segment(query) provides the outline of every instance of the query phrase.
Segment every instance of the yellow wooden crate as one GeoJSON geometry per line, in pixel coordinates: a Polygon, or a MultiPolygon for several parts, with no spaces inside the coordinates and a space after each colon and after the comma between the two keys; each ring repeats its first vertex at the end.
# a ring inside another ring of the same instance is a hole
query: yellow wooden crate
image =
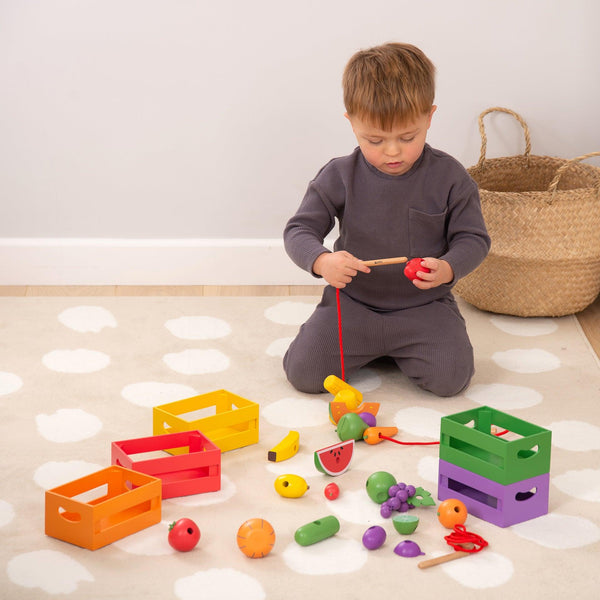
{"type": "MultiPolygon", "coordinates": [[[[225,390],[218,390],[212,392],[154,407],[153,412],[153,435],[161,435],[192,430],[198,430],[212,441],[223,452],[257,443],[259,438],[259,405],[225,390]]],[[[186,451],[185,447],[167,450],[173,454],[180,454],[186,451]]]]}

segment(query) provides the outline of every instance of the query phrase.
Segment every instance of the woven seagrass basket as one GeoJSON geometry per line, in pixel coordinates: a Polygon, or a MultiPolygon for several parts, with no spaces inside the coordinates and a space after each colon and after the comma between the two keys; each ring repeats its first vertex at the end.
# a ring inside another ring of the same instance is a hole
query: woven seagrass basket
{"type": "Polygon", "coordinates": [[[553,157],[532,155],[529,130],[524,120],[516,113],[506,108],[494,107],[486,110],[478,117],[482,143],[479,163],[467,170],[479,186],[483,214],[492,242],[490,253],[477,269],[457,283],[454,291],[464,299],[482,310],[518,316],[560,316],[579,312],[593,302],[600,292],[600,168],[579,163],[590,156],[600,156],[598,151],[568,160],[553,157]],[[523,155],[490,159],[485,158],[487,141],[483,121],[484,116],[493,111],[505,112],[517,119],[524,131],[526,147],[523,155]]]}

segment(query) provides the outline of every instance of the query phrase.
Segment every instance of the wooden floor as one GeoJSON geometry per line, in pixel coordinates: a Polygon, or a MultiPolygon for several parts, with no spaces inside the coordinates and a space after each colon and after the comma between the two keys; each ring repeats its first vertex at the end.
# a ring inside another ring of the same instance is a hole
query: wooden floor
{"type": "MultiPolygon", "coordinates": [[[[323,286],[126,286],[117,285],[113,286],[0,286],[0,296],[34,297],[39,296],[68,296],[75,297],[98,296],[277,296],[320,295],[323,286]]],[[[577,315],[578,320],[596,354],[600,357],[600,295],[594,303],[577,315]]]]}

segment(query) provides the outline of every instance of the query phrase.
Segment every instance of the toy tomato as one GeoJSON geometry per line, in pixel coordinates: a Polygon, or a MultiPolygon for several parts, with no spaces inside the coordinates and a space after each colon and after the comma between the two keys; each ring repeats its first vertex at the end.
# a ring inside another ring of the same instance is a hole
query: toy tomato
{"type": "Polygon", "coordinates": [[[404,273],[406,277],[412,281],[415,279],[421,279],[416,275],[419,271],[428,273],[431,271],[426,267],[421,266],[422,258],[414,258],[408,261],[404,269],[404,273]]]}
{"type": "Polygon", "coordinates": [[[462,525],[466,521],[468,514],[466,507],[460,500],[451,498],[443,501],[438,507],[437,515],[441,524],[448,529],[453,529],[455,525],[459,524],[462,525]]]}
{"type": "Polygon", "coordinates": [[[325,497],[330,500],[334,500],[338,498],[340,491],[338,485],[335,483],[330,483],[325,487],[324,491],[325,497]]]}
{"type": "Polygon", "coordinates": [[[194,521],[188,518],[182,518],[172,523],[169,527],[168,542],[176,551],[185,552],[192,550],[197,544],[201,535],[199,528],[194,521]]]}

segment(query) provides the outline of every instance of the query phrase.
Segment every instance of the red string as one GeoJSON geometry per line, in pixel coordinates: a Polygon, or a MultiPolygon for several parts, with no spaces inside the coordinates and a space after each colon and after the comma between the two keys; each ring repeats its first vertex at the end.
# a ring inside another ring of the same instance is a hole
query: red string
{"type": "Polygon", "coordinates": [[[405,445],[435,445],[439,444],[439,441],[427,442],[404,442],[384,435],[383,436],[380,432],[379,437],[382,439],[394,442],[398,444],[405,445]]]}
{"type": "MultiPolygon", "coordinates": [[[[428,442],[404,442],[391,437],[386,436],[380,433],[379,434],[379,438],[390,441],[402,445],[437,445],[441,442],[438,441],[428,442]]],[[[506,434],[509,430],[504,430],[500,432],[494,433],[494,435],[499,436],[506,434]]]]}
{"type": "Polygon", "coordinates": [[[488,542],[479,535],[467,531],[465,526],[460,524],[455,524],[453,533],[444,537],[447,543],[455,549],[453,550],[473,553],[478,552],[488,545],[488,542]],[[465,544],[473,544],[472,548],[463,546],[465,544]]]}
{"type": "Polygon", "coordinates": [[[339,346],[340,352],[341,374],[341,378],[344,382],[345,380],[344,355],[343,351],[342,330],[341,312],[340,299],[340,292],[339,288],[336,288],[337,317],[338,321],[339,346]]]}

